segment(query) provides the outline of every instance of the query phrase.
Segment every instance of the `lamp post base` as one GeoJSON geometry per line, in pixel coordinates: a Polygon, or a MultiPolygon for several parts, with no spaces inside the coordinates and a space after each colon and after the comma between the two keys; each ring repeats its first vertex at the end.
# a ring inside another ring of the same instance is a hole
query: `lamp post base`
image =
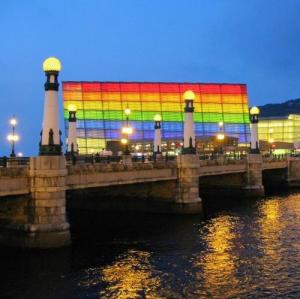
{"type": "Polygon", "coordinates": [[[196,154],[196,149],[193,147],[189,147],[187,148],[183,148],[182,150],[182,154],[196,154]]]}
{"type": "Polygon", "coordinates": [[[55,156],[62,155],[62,149],[61,145],[40,145],[39,150],[39,155],[42,156],[55,156]]]}

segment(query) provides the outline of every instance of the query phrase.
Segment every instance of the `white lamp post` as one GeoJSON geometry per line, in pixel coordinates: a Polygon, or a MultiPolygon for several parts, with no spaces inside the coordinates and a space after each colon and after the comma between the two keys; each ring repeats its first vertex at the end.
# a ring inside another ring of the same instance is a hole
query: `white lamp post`
{"type": "Polygon", "coordinates": [[[195,98],[195,95],[193,91],[189,90],[184,92],[183,96],[185,101],[184,116],[184,147],[182,153],[185,154],[194,154],[196,153],[195,144],[195,135],[194,126],[193,115],[194,109],[193,102],[195,98]]]}
{"type": "Polygon", "coordinates": [[[157,113],[154,117],[154,123],[155,121],[154,128],[155,132],[154,133],[154,153],[157,154],[161,153],[161,116],[158,114],[157,113]]]}
{"type": "Polygon", "coordinates": [[[43,123],[42,128],[40,145],[39,152],[40,155],[61,155],[62,151],[61,132],[59,128],[58,96],[59,84],[57,79],[61,68],[61,64],[59,60],[55,57],[51,57],[46,59],[43,63],[43,69],[46,75],[47,80],[44,85],[45,89],[45,97],[44,108],[43,123]]]}
{"type": "Polygon", "coordinates": [[[68,142],[67,153],[72,153],[70,154],[78,153],[77,140],[76,121],[77,121],[76,117],[76,113],[77,109],[76,105],[72,104],[71,103],[68,107],[69,115],[68,121],[69,123],[68,138],[68,142]]]}
{"type": "Polygon", "coordinates": [[[8,141],[12,143],[12,147],[10,157],[16,157],[15,150],[15,143],[19,140],[19,136],[15,133],[15,129],[17,124],[17,119],[14,117],[13,116],[10,120],[10,124],[12,127],[12,134],[9,134],[7,137],[8,141]]]}
{"type": "Polygon", "coordinates": [[[252,107],[249,112],[250,116],[251,128],[251,138],[250,149],[250,153],[254,154],[258,154],[260,153],[259,146],[258,127],[258,120],[259,122],[258,116],[260,112],[259,108],[257,107],[252,107]]]}

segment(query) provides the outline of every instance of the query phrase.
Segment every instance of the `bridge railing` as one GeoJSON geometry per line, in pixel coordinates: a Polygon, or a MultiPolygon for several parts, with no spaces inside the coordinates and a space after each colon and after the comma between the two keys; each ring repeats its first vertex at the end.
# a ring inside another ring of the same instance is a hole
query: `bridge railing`
{"type": "MultiPolygon", "coordinates": [[[[72,165],[79,164],[96,164],[101,163],[105,164],[112,163],[123,163],[122,156],[114,156],[92,155],[79,155],[75,156],[67,155],[66,158],[68,164],[74,164],[72,165]]],[[[135,163],[150,163],[161,162],[166,161],[164,162],[172,161],[176,160],[176,156],[170,155],[159,156],[159,157],[155,155],[142,155],[140,156],[132,156],[132,162],[135,163]]]]}
{"type": "Polygon", "coordinates": [[[0,167],[6,168],[7,167],[23,167],[29,165],[29,162],[30,158],[28,157],[9,157],[3,156],[5,157],[0,157],[0,167]]]}
{"type": "Polygon", "coordinates": [[[247,155],[234,155],[214,154],[210,154],[208,155],[200,155],[199,158],[200,162],[200,166],[216,166],[227,165],[232,164],[230,165],[239,164],[244,164],[247,159],[247,155]]]}
{"type": "Polygon", "coordinates": [[[272,154],[266,154],[262,156],[263,162],[271,162],[286,161],[288,156],[287,154],[274,155],[272,154]]]}

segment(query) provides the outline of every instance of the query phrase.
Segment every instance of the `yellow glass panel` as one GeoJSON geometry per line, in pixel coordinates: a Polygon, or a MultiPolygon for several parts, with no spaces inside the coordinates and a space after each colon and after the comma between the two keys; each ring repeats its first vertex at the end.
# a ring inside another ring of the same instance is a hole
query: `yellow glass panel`
{"type": "Polygon", "coordinates": [[[123,107],[121,102],[117,102],[111,101],[108,102],[106,101],[101,102],[103,103],[103,110],[123,110],[123,107]]]}
{"type": "Polygon", "coordinates": [[[165,103],[162,103],[162,111],[166,111],[177,112],[183,111],[181,107],[182,105],[179,103],[174,103],[169,102],[165,103]]]}
{"type": "Polygon", "coordinates": [[[124,104],[126,103],[123,103],[124,109],[128,107],[132,110],[136,110],[137,111],[141,110],[141,103],[139,102],[127,102],[129,103],[124,104]]]}
{"type": "MultiPolygon", "coordinates": [[[[202,110],[202,106],[207,105],[205,104],[201,104],[196,102],[195,104],[194,102],[194,112],[203,112],[202,110]]],[[[181,108],[180,108],[181,110],[179,111],[184,111],[184,104],[181,104],[181,108]]]]}
{"type": "Polygon", "coordinates": [[[77,138],[77,142],[79,147],[86,147],[86,139],[81,138],[77,138]]]}
{"type": "Polygon", "coordinates": [[[222,113],[222,105],[220,104],[215,103],[215,104],[210,103],[206,103],[204,104],[203,102],[202,107],[203,112],[215,112],[222,113]]]}
{"type": "Polygon", "coordinates": [[[244,111],[243,106],[239,105],[231,104],[223,104],[223,112],[226,113],[243,113],[244,111]]]}
{"type": "Polygon", "coordinates": [[[97,102],[93,101],[85,101],[84,104],[84,108],[87,110],[100,110],[104,109],[102,107],[102,102],[100,101],[97,102]]]}
{"type": "Polygon", "coordinates": [[[161,104],[158,102],[152,102],[154,103],[148,102],[142,102],[142,110],[147,111],[161,111],[161,104]]]}

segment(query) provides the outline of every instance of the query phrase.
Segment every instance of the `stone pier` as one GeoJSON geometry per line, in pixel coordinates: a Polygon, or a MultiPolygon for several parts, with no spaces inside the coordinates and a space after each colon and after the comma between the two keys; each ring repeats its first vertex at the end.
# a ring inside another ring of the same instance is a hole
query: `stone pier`
{"type": "Polygon", "coordinates": [[[288,165],[287,182],[289,187],[296,187],[296,188],[300,187],[300,157],[293,157],[289,156],[288,159],[288,165]]]}
{"type": "Polygon", "coordinates": [[[27,238],[27,247],[39,247],[43,248],[48,247],[61,247],[70,244],[70,238],[69,225],[66,219],[66,200],[65,196],[66,188],[66,179],[67,173],[65,156],[40,156],[38,157],[32,157],[30,161],[30,170],[29,174],[30,178],[30,183],[31,199],[29,209],[29,223],[25,226],[28,233],[27,238]]]}
{"type": "Polygon", "coordinates": [[[185,214],[198,213],[202,213],[202,202],[199,196],[199,157],[194,154],[186,154],[177,156],[177,176],[178,174],[177,183],[177,189],[175,203],[179,212],[185,214]]]}
{"type": "Polygon", "coordinates": [[[257,197],[264,196],[264,188],[262,180],[262,156],[259,154],[248,154],[247,159],[247,164],[246,181],[246,185],[244,188],[247,197],[257,197]]]}

